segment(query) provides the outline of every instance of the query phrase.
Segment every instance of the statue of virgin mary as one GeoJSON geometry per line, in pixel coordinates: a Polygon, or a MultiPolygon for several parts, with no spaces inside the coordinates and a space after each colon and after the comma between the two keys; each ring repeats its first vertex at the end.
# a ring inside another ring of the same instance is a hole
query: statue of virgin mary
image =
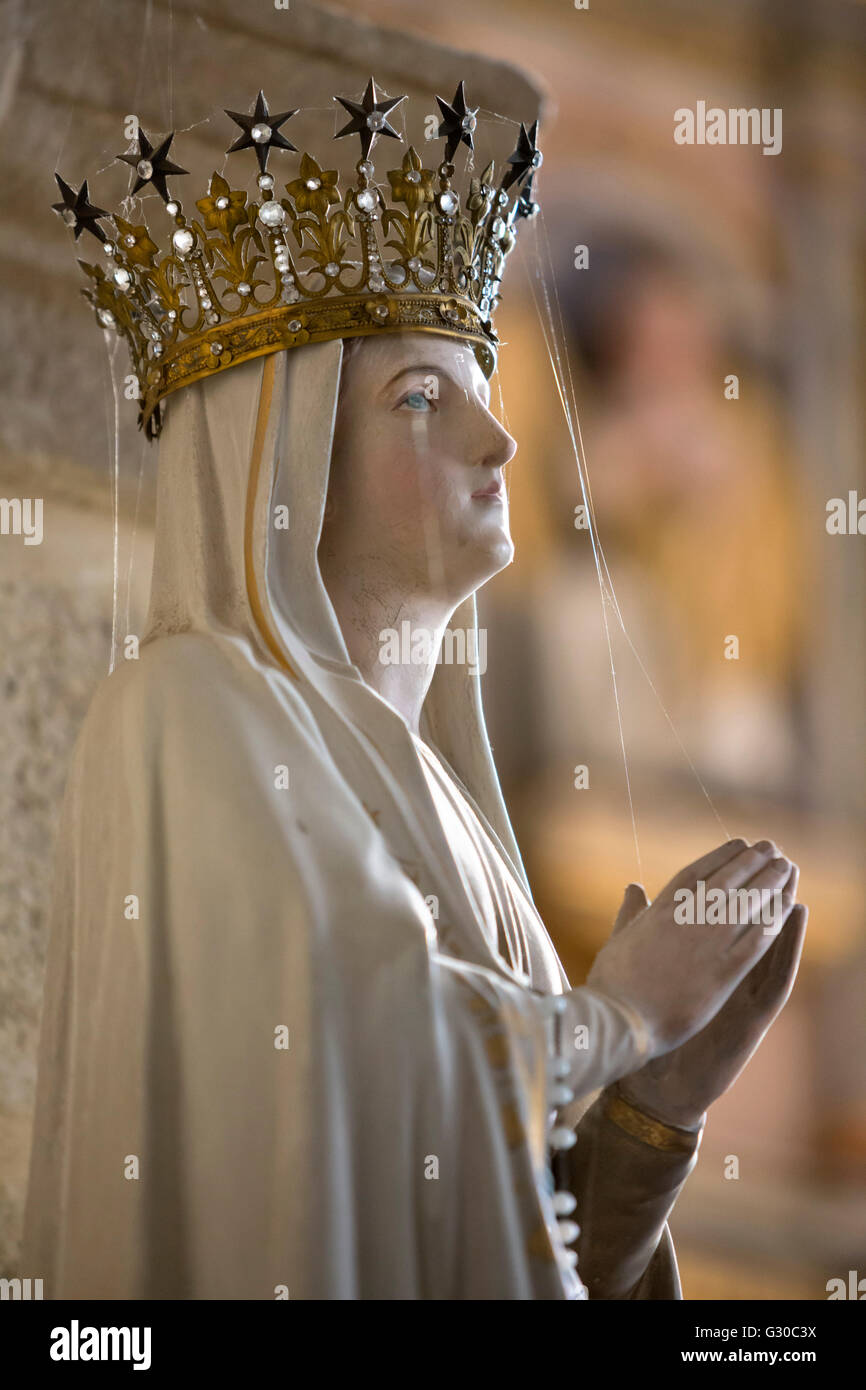
{"type": "Polygon", "coordinates": [[[515,446],[487,406],[487,384],[467,346],[440,334],[395,333],[377,342],[332,340],[262,357],[178,393],[161,437],[152,597],[139,660],[124,662],[99,688],[76,746],[60,828],[25,1241],[26,1266],[43,1276],[48,1298],[552,1299],[681,1296],[666,1216],[695,1157],[698,1133],[659,1147],[620,1123],[598,1094],[652,1055],[645,1019],[627,996],[569,983],[535,909],[498,784],[482,713],[478,663],[442,660],[441,616],[477,643],[475,587],[510,558],[502,470],[515,446]],[[374,670],[376,642],[409,614],[414,632],[429,615],[433,658],[374,670]]]}
{"type": "MultiPolygon", "coordinates": [[[[697,1155],[705,1109],[748,1059],[792,981],[805,920],[794,907],[797,870],[768,843],[728,842],[687,868],[650,904],[635,884],[585,984],[572,988],[534,904],[499,785],[482,713],[476,591],[512,560],[505,471],[517,447],[489,403],[493,355],[446,292],[429,308],[430,269],[406,321],[384,297],[359,297],[352,334],[333,336],[333,301],[270,309],[204,330],[205,343],[144,356],[147,417],[163,392],[174,391],[160,439],[152,597],[137,659],[124,661],[97,690],[73,754],[59,832],[24,1247],[25,1265],[52,1299],[656,1299],[682,1296],[667,1218],[697,1155]],[[735,931],[675,923],[674,892],[703,880],[719,890],[777,891],[792,926],[771,950],[753,903],[735,931]],[[246,333],[275,331],[260,350],[246,333]]],[[[145,230],[116,219],[110,275],[85,265],[98,318],[136,335],[152,301],[141,296],[136,319],[125,292],[164,291],[145,230]]],[[[288,301],[298,297],[280,227],[288,215],[265,168],[269,147],[288,148],[261,94],[230,152],[256,147],[266,202],[255,208],[288,301]]],[[[380,288],[368,150],[400,98],[378,101],[371,78],[362,104],[339,97],[363,143],[356,198],[371,288],[380,288]]],[[[176,222],[174,267],[204,296],[194,234],[164,180],[184,173],[139,136],[135,188],[153,181],[176,222]]],[[[244,273],[236,228],[254,237],[246,197],[215,174],[198,211],[223,238],[222,261],[244,273]]],[[[321,215],[321,258],[333,253],[328,215],[335,178],[305,156],[290,192],[303,231],[321,215]]],[[[407,269],[419,274],[414,216],[433,179],[411,147],[388,180],[407,209],[407,269]]],[[[452,155],[472,131],[460,84],[454,105],[439,100],[447,143],[438,202],[440,229],[453,226],[452,155]]],[[[58,176],[64,222],[106,240],[99,210],[58,176]]],[[[497,197],[538,163],[534,142],[524,126],[497,197]]],[[[509,229],[495,217],[480,261],[492,275],[509,229]]],[[[441,279],[461,268],[439,242],[441,279]]]]}

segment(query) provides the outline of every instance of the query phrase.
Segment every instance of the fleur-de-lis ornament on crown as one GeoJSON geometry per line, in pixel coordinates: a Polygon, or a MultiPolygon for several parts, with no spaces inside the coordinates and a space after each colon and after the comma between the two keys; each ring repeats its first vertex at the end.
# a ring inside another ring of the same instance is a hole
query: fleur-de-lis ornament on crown
{"type": "Polygon", "coordinates": [[[131,197],[152,185],[174,223],[169,246],[162,254],[148,227],[92,205],[86,179],[77,191],[56,174],[62,200],[52,205],[77,239],[86,230],[104,245],[105,265],[79,262],[90,282],[84,291],[101,326],[125,336],[139,387],[139,423],[153,439],[161,428],[161,401],[179,388],[261,355],[325,339],[410,330],[444,333],[469,341],[487,377],[495,368],[498,343],[493,324],[505,260],[513,246],[519,220],[537,213],[531,186],[542,157],[537,147],[537,122],[520,128],[517,143],[496,186],[492,161],[463,194],[455,186],[454,158],[461,144],[474,153],[478,110],[468,107],[462,80],[450,103],[437,96],[441,117],[436,137],[445,140],[443,160],[430,170],[410,144],[397,169],[387,170],[388,190],[376,182],[371,156],[379,139],[403,140],[393,122],[406,97],[383,97],[371,76],[361,100],[335,97],[350,118],[332,138],[359,137],[361,154],[354,183],[341,193],[337,171],[323,167],[310,153],[301,152],[297,172],[279,197],[268,164],[272,151],[300,153],[282,131],[299,109],[272,114],[261,90],[249,113],[225,112],[242,131],[226,153],[256,152],[260,201],[253,201],[214,171],[207,194],[195,202],[199,217],[189,219],[167,184],[188,172],[169,159],[174,132],[155,144],[139,129],[136,149],[117,156],[135,172],[131,197]]]}

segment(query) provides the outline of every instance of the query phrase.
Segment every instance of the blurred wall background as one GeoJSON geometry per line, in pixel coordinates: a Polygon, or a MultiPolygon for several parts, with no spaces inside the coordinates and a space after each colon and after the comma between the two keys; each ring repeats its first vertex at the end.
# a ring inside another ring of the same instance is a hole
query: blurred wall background
{"type": "MultiPolygon", "coordinates": [[[[112,458],[114,413],[103,349],[82,302],[64,229],[41,212],[54,196],[54,160],[77,181],[117,136],[118,112],[134,110],[161,132],[171,102],[179,130],[263,85],[276,101],[292,58],[292,106],[349,62],[389,90],[445,90],[454,70],[446,44],[483,55],[466,85],[486,113],[520,114],[543,88],[541,217],[522,230],[500,309],[502,412],[519,445],[509,481],[517,561],[481,595],[489,634],[485,700],[495,753],[539,905],[575,984],[608,934],[626,882],[638,878],[652,896],[681,865],[730,835],[769,836],[801,864],[801,897],[812,908],[806,954],[793,998],[746,1072],[711,1113],[699,1162],[672,1219],[686,1297],[826,1298],[827,1279],[866,1272],[866,939],[863,904],[865,536],[826,533],[827,500],[865,494],[863,379],[866,356],[866,8],[862,4],[691,0],[591,0],[587,10],[556,0],[438,0],[435,6],[363,0],[348,13],[297,2],[289,10],[194,1],[106,4],[11,6],[0,93],[6,202],[0,213],[0,312],[3,318],[0,492],[46,498],[52,542],[24,551],[5,536],[0,545],[0,616],[4,634],[0,906],[4,967],[0,988],[0,1274],[13,1270],[26,1172],[52,839],[70,746],[95,684],[107,669],[112,615],[112,458]],[[783,150],[674,143],[674,111],[706,105],[782,109],[783,150]],[[573,524],[583,494],[546,344],[554,334],[574,385],[600,542],[627,635],[611,602],[603,607],[589,534],[573,524]],[[168,45],[173,53],[173,93],[164,86],[168,45]],[[587,767],[589,786],[574,787],[576,767],[587,767]]],[[[140,629],[149,581],[153,488],[128,404],[121,402],[118,490],[121,632],[140,629]]]]}

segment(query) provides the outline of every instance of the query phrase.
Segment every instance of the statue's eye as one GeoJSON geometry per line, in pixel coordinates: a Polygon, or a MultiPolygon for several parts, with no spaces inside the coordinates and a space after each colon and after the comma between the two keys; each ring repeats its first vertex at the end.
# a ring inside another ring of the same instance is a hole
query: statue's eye
{"type": "Polygon", "coordinates": [[[408,406],[412,411],[423,412],[432,409],[431,403],[425,392],[419,390],[408,394],[401,403],[408,406]]]}

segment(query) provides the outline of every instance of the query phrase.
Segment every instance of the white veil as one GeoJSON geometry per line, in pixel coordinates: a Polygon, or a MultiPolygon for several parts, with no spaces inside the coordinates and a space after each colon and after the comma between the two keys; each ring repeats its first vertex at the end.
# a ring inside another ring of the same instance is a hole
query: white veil
{"type": "MultiPolygon", "coordinates": [[[[441,901],[445,877],[462,899],[458,922],[468,910],[408,729],[401,717],[366,685],[351,662],[319,570],[317,551],[326,497],[343,346],[340,339],[258,359],[171,400],[161,442],[157,531],[152,595],[143,644],[159,636],[186,631],[243,635],[282,670],[297,678],[317,717],[328,720],[329,738],[355,745],[355,756],[344,764],[348,771],[360,756],[363,767],[359,796],[369,801],[371,781],[399,807],[418,839],[425,859],[434,855],[437,887],[431,889],[441,901]],[[287,509],[289,529],[274,529],[273,516],[279,505],[287,509]]],[[[458,779],[528,894],[529,888],[500,789],[484,723],[479,674],[468,662],[437,665],[422,714],[421,733],[458,779]]],[[[466,632],[478,628],[474,594],[457,608],[451,623],[466,632]]],[[[480,944],[473,930],[461,953],[472,959],[480,944]]],[[[487,956],[482,963],[500,967],[501,958],[487,956]]],[[[397,834],[399,815],[388,831],[397,834]]]]}

